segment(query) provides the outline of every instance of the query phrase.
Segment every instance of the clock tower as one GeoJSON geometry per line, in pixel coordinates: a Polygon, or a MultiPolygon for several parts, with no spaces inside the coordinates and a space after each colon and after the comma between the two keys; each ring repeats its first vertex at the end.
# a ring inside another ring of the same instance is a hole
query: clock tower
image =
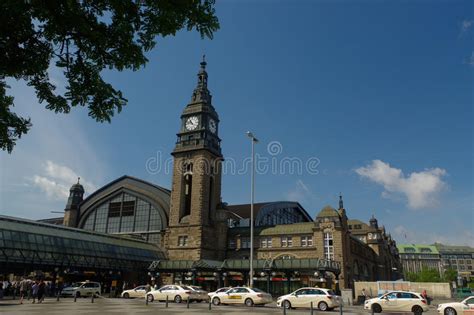
{"type": "Polygon", "coordinates": [[[219,124],[219,117],[212,104],[212,97],[207,87],[208,77],[206,70],[207,63],[203,57],[198,74],[197,86],[193,91],[190,103],[185,108],[181,116],[181,126],[177,136],[176,146],[172,153],[174,159],[169,224],[165,239],[169,259],[176,260],[223,259],[225,254],[226,234],[220,236],[222,227],[218,220],[217,212],[221,198],[221,167],[222,157],[220,144],[221,140],[218,136],[219,124]]]}

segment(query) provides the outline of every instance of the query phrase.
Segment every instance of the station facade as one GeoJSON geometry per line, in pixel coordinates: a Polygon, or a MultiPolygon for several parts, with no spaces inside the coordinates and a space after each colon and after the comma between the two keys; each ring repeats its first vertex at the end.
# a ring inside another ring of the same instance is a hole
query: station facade
{"type": "MultiPolygon", "coordinates": [[[[155,260],[149,270],[151,276],[161,283],[180,281],[202,282],[209,289],[221,284],[244,284],[248,279],[248,264],[250,252],[250,208],[248,204],[228,205],[221,200],[222,166],[223,157],[219,135],[220,118],[212,103],[212,96],[208,89],[208,76],[204,59],[197,76],[198,81],[189,103],[182,112],[176,144],[172,154],[174,159],[171,191],[156,185],[134,177],[124,176],[106,185],[84,199],[84,189],[79,182],[72,185],[63,218],[44,220],[50,223],[61,223],[65,226],[100,233],[120,235],[135,238],[152,244],[164,253],[165,257],[155,260]]],[[[338,208],[324,206],[314,219],[297,201],[278,201],[255,204],[254,219],[255,224],[254,255],[256,262],[255,282],[265,288],[278,281],[286,283],[284,291],[300,285],[319,285],[336,288],[351,288],[356,280],[394,280],[400,278],[401,268],[396,242],[385,231],[373,217],[368,224],[361,221],[349,219],[341,196],[338,208]]]]}

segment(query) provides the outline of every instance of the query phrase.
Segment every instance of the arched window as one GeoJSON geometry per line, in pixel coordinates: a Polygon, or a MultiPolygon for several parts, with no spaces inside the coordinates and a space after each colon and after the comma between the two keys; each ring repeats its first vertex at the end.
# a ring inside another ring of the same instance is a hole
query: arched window
{"type": "Polygon", "coordinates": [[[185,197],[184,204],[184,208],[182,217],[189,215],[190,215],[191,211],[191,206],[192,186],[192,175],[193,174],[189,173],[184,175],[184,199],[185,197]]]}
{"type": "Polygon", "coordinates": [[[82,226],[83,229],[112,234],[131,234],[150,242],[158,242],[160,238],[160,232],[166,228],[166,219],[165,210],[156,207],[146,200],[134,195],[130,193],[122,192],[103,202],[88,213],[82,226]]]}

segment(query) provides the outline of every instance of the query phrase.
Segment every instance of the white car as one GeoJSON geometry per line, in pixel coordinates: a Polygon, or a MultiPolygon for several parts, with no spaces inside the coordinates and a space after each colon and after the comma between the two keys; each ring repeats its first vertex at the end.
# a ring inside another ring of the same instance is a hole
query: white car
{"type": "Polygon", "coordinates": [[[215,294],[228,291],[231,288],[229,287],[222,287],[224,288],[220,288],[215,291],[211,292],[208,293],[209,298],[210,297],[215,294]]]}
{"type": "Polygon", "coordinates": [[[437,310],[439,314],[448,315],[463,315],[474,314],[474,296],[471,296],[467,298],[460,302],[447,303],[439,304],[437,310]]]}
{"type": "Polygon", "coordinates": [[[376,313],[387,312],[412,312],[416,315],[420,315],[424,312],[428,311],[429,308],[425,299],[421,297],[420,293],[401,291],[391,291],[379,297],[366,300],[364,305],[364,309],[368,310],[372,310],[376,313]]]}
{"type": "Polygon", "coordinates": [[[96,282],[84,281],[86,282],[82,282],[74,283],[70,286],[65,288],[61,291],[61,295],[66,296],[75,296],[77,297],[90,296],[94,294],[95,296],[99,296],[101,292],[101,287],[100,283],[96,282]]]}
{"type": "Polygon", "coordinates": [[[227,304],[244,304],[247,306],[259,305],[263,305],[268,304],[272,302],[272,296],[269,294],[257,288],[241,287],[235,287],[223,292],[216,293],[211,296],[211,300],[214,305],[227,304]]]}
{"type": "Polygon", "coordinates": [[[190,301],[199,300],[201,299],[200,295],[194,290],[188,286],[184,285],[166,285],[157,290],[151,291],[146,294],[146,298],[149,302],[153,302],[154,300],[163,301],[167,300],[169,301],[173,301],[176,303],[180,303],[189,299],[190,301]]]}
{"type": "Polygon", "coordinates": [[[133,289],[125,290],[121,293],[122,298],[141,298],[145,297],[146,291],[146,286],[144,285],[140,286],[139,286],[133,289]]]}
{"type": "Polygon", "coordinates": [[[311,302],[313,302],[313,307],[318,309],[322,311],[328,311],[340,306],[340,298],[332,290],[314,287],[304,287],[306,288],[301,288],[289,294],[281,296],[277,299],[277,307],[283,307],[287,309],[302,307],[310,308],[311,302]]]}

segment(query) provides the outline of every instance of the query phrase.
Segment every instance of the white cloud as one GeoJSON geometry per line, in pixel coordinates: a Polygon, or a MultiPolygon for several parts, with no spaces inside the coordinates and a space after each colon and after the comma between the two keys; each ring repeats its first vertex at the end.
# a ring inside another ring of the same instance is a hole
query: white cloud
{"type": "MultiPolygon", "coordinates": [[[[51,199],[66,201],[69,195],[69,189],[79,178],[78,174],[70,168],[66,166],[60,165],[48,160],[43,166],[44,176],[40,175],[35,175],[32,179],[33,184],[46,194],[51,199]]],[[[96,186],[88,181],[81,179],[81,183],[87,192],[92,192],[96,190],[96,186]]]]}
{"type": "Polygon", "coordinates": [[[361,177],[366,178],[378,184],[383,186],[385,190],[381,195],[385,198],[395,197],[400,194],[406,198],[410,208],[415,209],[424,208],[434,206],[438,203],[437,198],[437,194],[443,190],[446,185],[442,178],[446,174],[445,170],[440,168],[426,169],[420,172],[413,172],[407,176],[404,175],[401,169],[393,168],[389,164],[379,160],[373,160],[372,163],[364,167],[357,168],[355,171],[361,177]]]}
{"type": "Polygon", "coordinates": [[[463,32],[467,32],[474,24],[474,20],[464,20],[463,22],[462,20],[461,27],[461,31],[463,32]]]}

